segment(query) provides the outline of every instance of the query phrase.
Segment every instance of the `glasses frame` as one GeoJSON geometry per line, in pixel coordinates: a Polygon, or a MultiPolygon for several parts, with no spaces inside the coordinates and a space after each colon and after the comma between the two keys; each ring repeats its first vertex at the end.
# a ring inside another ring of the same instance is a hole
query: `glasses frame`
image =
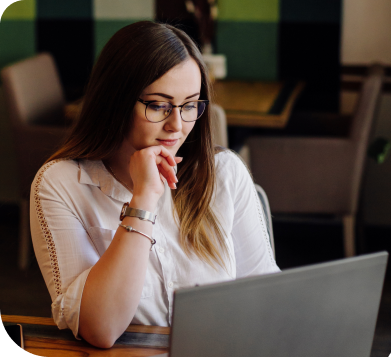
{"type": "Polygon", "coordinates": [[[176,108],[180,108],[180,116],[182,120],[183,121],[188,123],[189,122],[193,122],[197,120],[204,114],[206,107],[209,103],[209,100],[197,100],[189,101],[181,105],[173,105],[172,103],[165,101],[154,100],[152,101],[145,101],[140,98],[139,97],[138,101],[146,106],[144,114],[145,114],[145,118],[150,122],[153,123],[157,123],[161,122],[165,120],[171,115],[173,111],[166,117],[163,119],[157,122],[149,120],[146,114],[147,109],[149,104],[157,102],[169,103],[172,107],[173,109],[176,108]],[[206,104],[205,107],[204,111],[201,115],[201,116],[196,119],[191,121],[187,121],[183,119],[182,115],[182,111],[183,107],[189,103],[193,103],[191,102],[202,102],[206,104]]]}

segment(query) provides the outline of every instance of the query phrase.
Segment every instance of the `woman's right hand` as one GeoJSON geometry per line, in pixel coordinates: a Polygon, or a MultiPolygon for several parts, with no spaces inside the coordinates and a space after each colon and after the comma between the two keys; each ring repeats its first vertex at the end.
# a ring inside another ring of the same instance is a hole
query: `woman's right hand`
{"type": "Polygon", "coordinates": [[[131,156],[129,164],[129,170],[133,183],[133,195],[137,197],[147,197],[154,200],[157,202],[164,192],[164,181],[167,181],[168,186],[172,189],[176,189],[176,184],[178,181],[173,167],[178,163],[182,161],[182,158],[173,156],[164,146],[152,146],[147,148],[137,151],[131,156]]]}

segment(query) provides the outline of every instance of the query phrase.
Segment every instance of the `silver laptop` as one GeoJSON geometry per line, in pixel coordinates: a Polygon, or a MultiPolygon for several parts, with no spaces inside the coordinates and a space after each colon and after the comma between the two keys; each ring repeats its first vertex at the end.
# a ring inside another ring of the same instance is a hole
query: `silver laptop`
{"type": "Polygon", "coordinates": [[[183,357],[241,357],[245,356],[302,357],[369,357],[374,334],[388,256],[385,251],[341,260],[288,270],[275,274],[239,279],[234,281],[178,290],[175,294],[173,320],[170,341],[170,353],[158,356],[183,357]]]}

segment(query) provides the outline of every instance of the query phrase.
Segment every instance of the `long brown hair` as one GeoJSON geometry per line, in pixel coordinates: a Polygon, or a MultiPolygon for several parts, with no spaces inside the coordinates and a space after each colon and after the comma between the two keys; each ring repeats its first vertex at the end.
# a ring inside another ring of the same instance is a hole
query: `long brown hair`
{"type": "MultiPolygon", "coordinates": [[[[99,160],[110,158],[120,147],[132,124],[132,112],[137,100],[145,88],[158,79],[175,66],[191,57],[197,62],[201,72],[201,86],[200,99],[210,99],[210,85],[206,67],[197,46],[184,32],[170,25],[143,21],[122,28],[112,37],[103,49],[94,67],[87,87],[83,106],[77,122],[71,133],[63,145],[48,161],[61,158],[99,160]]],[[[209,107],[198,121],[177,154],[184,157],[183,164],[179,164],[177,176],[179,181],[177,190],[172,190],[175,212],[179,221],[180,239],[184,251],[189,255],[193,252],[213,267],[215,263],[225,266],[223,257],[227,252],[221,225],[211,208],[211,204],[216,181],[215,174],[215,151],[212,141],[209,107]]]]}

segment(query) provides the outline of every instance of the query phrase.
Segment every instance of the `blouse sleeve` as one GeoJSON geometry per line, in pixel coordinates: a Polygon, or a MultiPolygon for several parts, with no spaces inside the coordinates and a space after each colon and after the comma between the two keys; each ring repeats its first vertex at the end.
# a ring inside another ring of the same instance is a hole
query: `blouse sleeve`
{"type": "MultiPolygon", "coordinates": [[[[74,179],[77,183],[77,171],[60,175],[58,171],[47,173],[49,163],[39,171],[32,185],[30,205],[31,231],[34,250],[42,273],[52,299],[52,310],[53,318],[60,329],[70,328],[77,339],[78,338],[79,316],[81,299],[85,283],[90,270],[99,259],[99,255],[88,235],[86,230],[69,203],[67,185],[74,179]],[[70,178],[73,174],[76,178],[70,178]]],[[[74,186],[74,195],[80,194],[74,186]]]]}
{"type": "Polygon", "coordinates": [[[271,273],[280,271],[274,259],[267,229],[265,215],[252,179],[247,168],[239,157],[232,153],[228,153],[232,158],[230,171],[233,175],[232,190],[232,198],[234,205],[234,219],[231,233],[233,238],[236,263],[236,269],[237,277],[244,277],[252,275],[271,273]]]}

